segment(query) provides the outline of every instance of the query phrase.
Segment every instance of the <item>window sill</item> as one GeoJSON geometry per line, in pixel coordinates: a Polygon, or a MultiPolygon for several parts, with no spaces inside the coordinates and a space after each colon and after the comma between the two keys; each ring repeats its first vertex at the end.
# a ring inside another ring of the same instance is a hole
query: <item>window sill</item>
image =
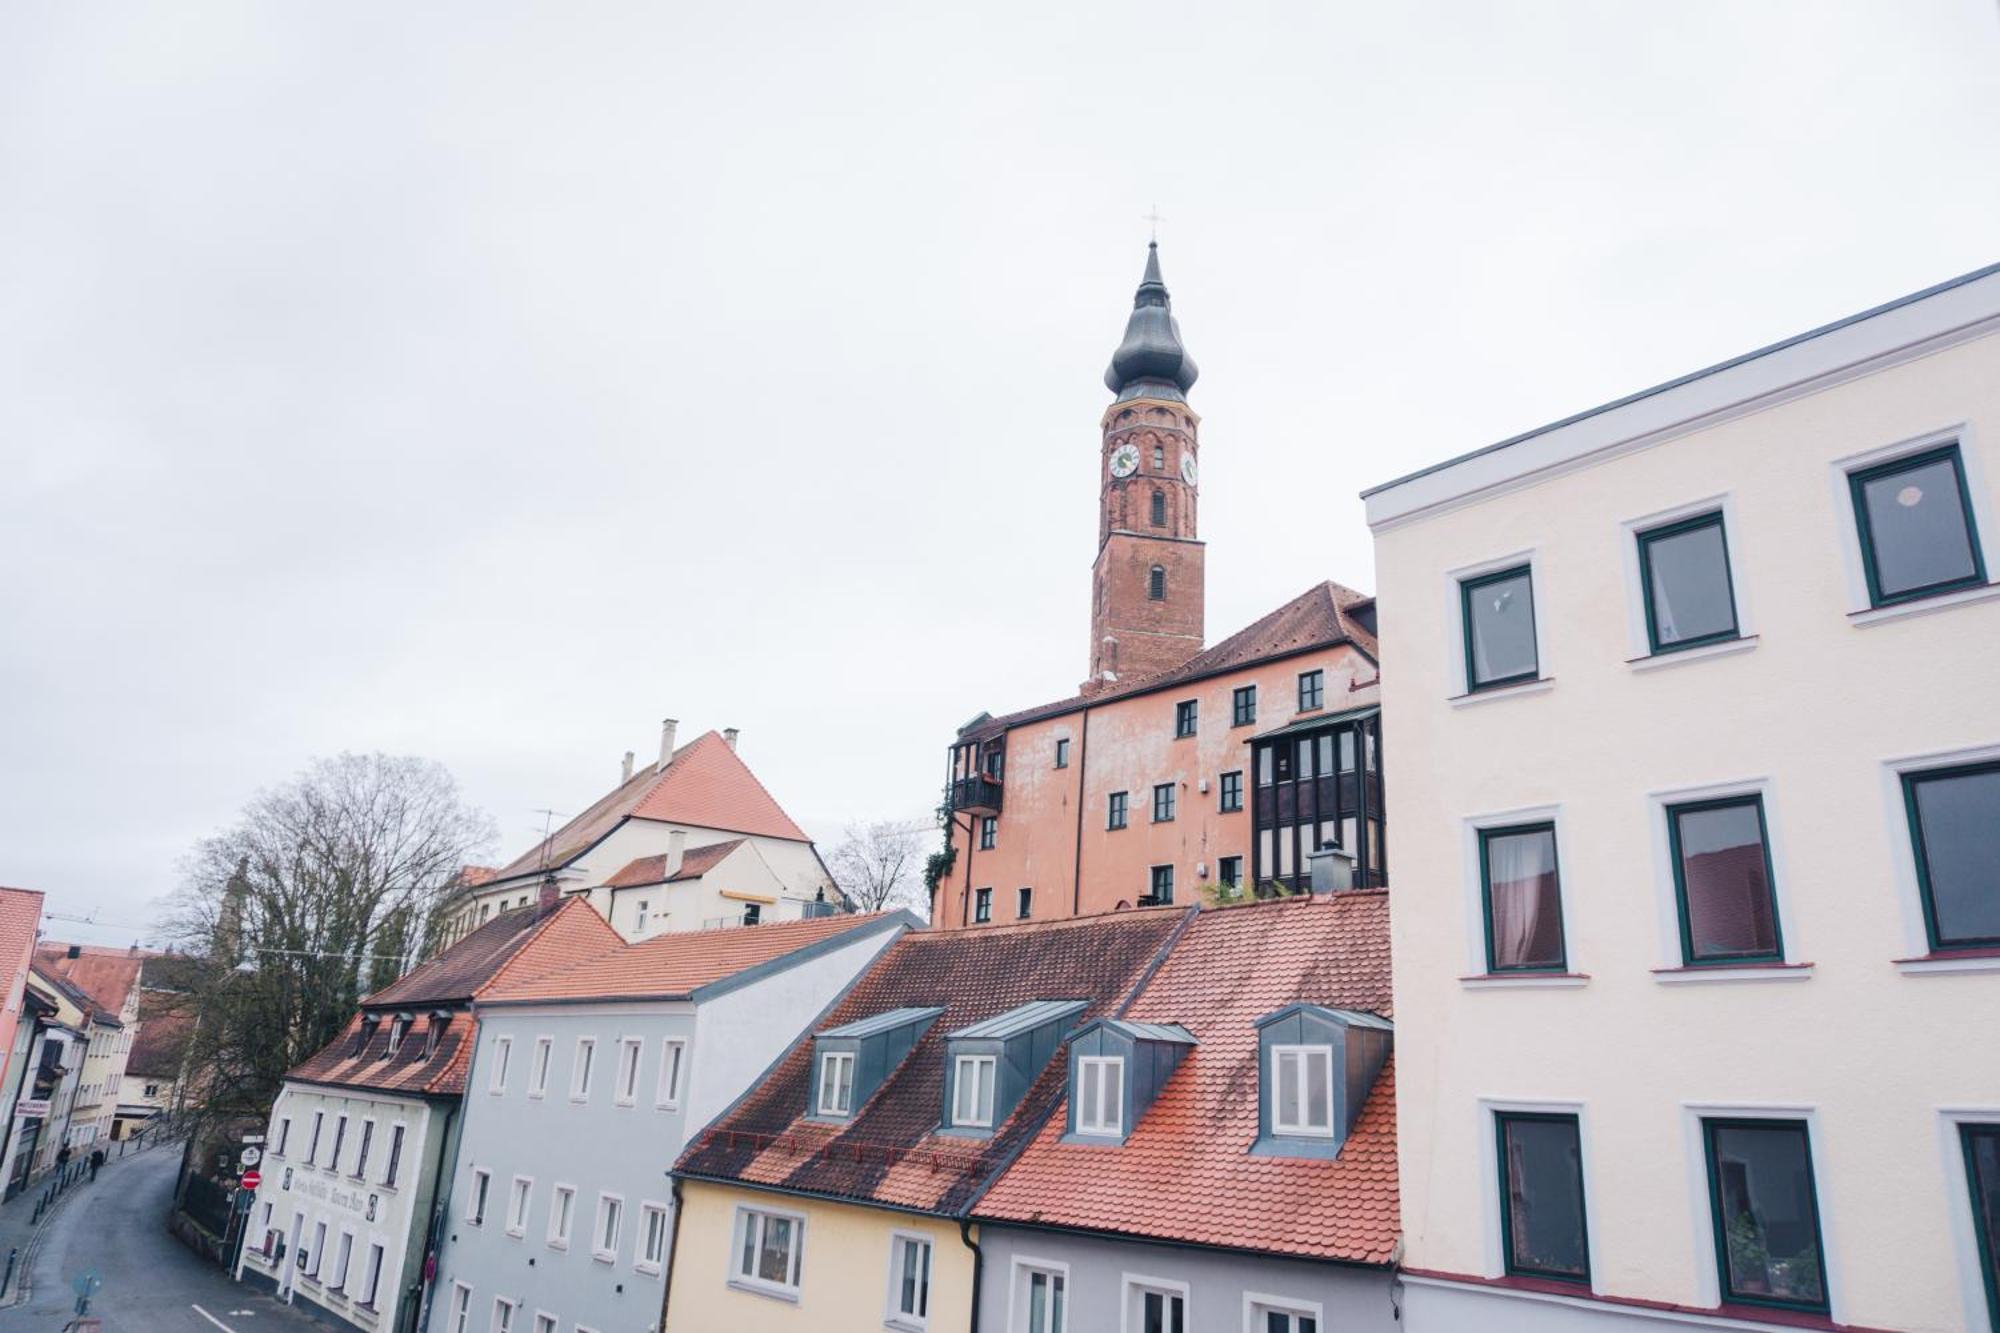
{"type": "Polygon", "coordinates": [[[884,1327],[902,1333],[925,1333],[928,1324],[924,1321],[897,1316],[891,1316],[884,1319],[884,1327]]]}
{"type": "Polygon", "coordinates": [[[1495,973],[1461,976],[1460,983],[1466,989],[1561,989],[1581,987],[1590,980],[1589,974],[1545,972],[1523,972],[1519,973],[1495,973]]]}
{"type": "Polygon", "coordinates": [[[798,1289],[757,1282],[739,1277],[731,1277],[726,1284],[732,1289],[767,1298],[795,1304],[799,1303],[800,1297],[798,1289]]]}
{"type": "Polygon", "coordinates": [[[1535,679],[1473,691],[1450,697],[1447,701],[1455,708],[1462,708],[1488,702],[1540,693],[1552,689],[1555,682],[1553,677],[1541,677],[1535,679]]]}
{"type": "Polygon", "coordinates": [[[551,1238],[546,1243],[548,1248],[563,1252],[567,1252],[569,1248],[569,1244],[567,1240],[556,1238],[551,1238]]]}
{"type": "Polygon", "coordinates": [[[1657,982],[1671,985],[1714,982],[1775,982],[1808,980],[1813,974],[1813,963],[1759,962],[1727,965],[1689,965],[1653,969],[1653,976],[1657,982]]]}
{"type": "Polygon", "coordinates": [[[1760,640],[1758,635],[1748,635],[1737,638],[1676,650],[1669,650],[1627,660],[1626,665],[1635,671],[1650,671],[1690,662],[1747,652],[1757,647],[1760,640]]]}
{"type": "Polygon", "coordinates": [[[641,1274],[656,1277],[660,1275],[662,1270],[659,1264],[640,1261],[635,1261],[633,1266],[635,1271],[641,1274]]]}
{"type": "Polygon", "coordinates": [[[600,1250],[593,1250],[592,1257],[595,1262],[610,1265],[616,1264],[616,1253],[600,1250]]]}
{"type": "Polygon", "coordinates": [[[518,1240],[525,1238],[525,1230],[521,1228],[509,1227],[505,1229],[505,1236],[518,1240]]]}
{"type": "Polygon", "coordinates": [[[1923,956],[1895,960],[1895,966],[1906,975],[1920,975],[1946,973],[2000,972],[2000,947],[1939,950],[1923,956]]]}
{"type": "Polygon", "coordinates": [[[1861,627],[2000,598],[2000,583],[1985,584],[1860,610],[1848,613],[1850,624],[1861,627]]]}

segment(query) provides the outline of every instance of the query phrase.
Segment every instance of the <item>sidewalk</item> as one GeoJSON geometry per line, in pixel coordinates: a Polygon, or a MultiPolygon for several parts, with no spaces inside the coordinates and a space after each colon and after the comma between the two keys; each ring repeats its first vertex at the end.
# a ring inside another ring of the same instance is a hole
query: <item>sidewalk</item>
{"type": "MultiPolygon", "coordinates": [[[[8,1255],[13,1254],[12,1271],[0,1296],[0,1309],[13,1305],[21,1299],[35,1241],[46,1222],[79,1193],[102,1183],[90,1180],[87,1150],[69,1164],[67,1172],[74,1177],[49,1203],[37,1219],[37,1209],[58,1179],[58,1171],[47,1172],[14,1198],[0,1205],[0,1275],[8,1275],[8,1255]]],[[[117,1144],[104,1145],[113,1151],[99,1172],[100,1178],[114,1174],[121,1162],[156,1151],[162,1142],[149,1136],[137,1148],[127,1148],[122,1157],[115,1151],[117,1144]]],[[[180,1139],[170,1140],[177,1147],[180,1139]]]]}

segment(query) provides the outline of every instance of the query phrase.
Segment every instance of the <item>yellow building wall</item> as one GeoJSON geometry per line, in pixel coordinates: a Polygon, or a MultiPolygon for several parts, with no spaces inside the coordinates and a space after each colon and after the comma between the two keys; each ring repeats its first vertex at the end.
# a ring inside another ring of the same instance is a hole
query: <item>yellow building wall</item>
{"type": "Polygon", "coordinates": [[[887,1310],[892,1236],[899,1232],[927,1237],[933,1249],[927,1333],[958,1333],[969,1328],[974,1255],[962,1242],[957,1224],[948,1220],[691,1181],[685,1183],[664,1333],[804,1333],[883,1333],[887,1310]],[[730,1285],[737,1207],[761,1207],[805,1217],[798,1299],[790,1300],[730,1285]]]}

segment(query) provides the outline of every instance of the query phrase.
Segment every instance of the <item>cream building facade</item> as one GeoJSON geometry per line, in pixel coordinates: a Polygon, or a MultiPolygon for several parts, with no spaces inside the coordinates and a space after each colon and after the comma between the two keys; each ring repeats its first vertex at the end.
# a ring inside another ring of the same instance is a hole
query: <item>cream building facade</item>
{"type": "Polygon", "coordinates": [[[1992,1229],[2000,1212],[2000,690],[2000,265],[1367,492],[1382,604],[1383,705],[1407,780],[1388,787],[1399,864],[1393,934],[1407,1327],[1427,1330],[1847,1326],[1927,1331],[2000,1328],[1992,1229]]]}

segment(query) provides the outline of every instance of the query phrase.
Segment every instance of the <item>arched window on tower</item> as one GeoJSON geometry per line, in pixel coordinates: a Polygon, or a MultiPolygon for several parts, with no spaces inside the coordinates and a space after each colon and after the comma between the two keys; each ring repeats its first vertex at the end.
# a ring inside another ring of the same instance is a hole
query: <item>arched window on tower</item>
{"type": "Polygon", "coordinates": [[[1152,451],[1153,465],[1156,471],[1165,471],[1165,451],[1163,445],[1155,444],[1152,451]]]}
{"type": "Polygon", "coordinates": [[[1164,491],[1156,488],[1151,492],[1151,523],[1155,526],[1165,526],[1167,522],[1166,499],[1164,491]]]}
{"type": "Polygon", "coordinates": [[[1148,586],[1148,595],[1151,600],[1164,600],[1166,593],[1166,572],[1163,566],[1155,565],[1150,568],[1148,586]]]}

